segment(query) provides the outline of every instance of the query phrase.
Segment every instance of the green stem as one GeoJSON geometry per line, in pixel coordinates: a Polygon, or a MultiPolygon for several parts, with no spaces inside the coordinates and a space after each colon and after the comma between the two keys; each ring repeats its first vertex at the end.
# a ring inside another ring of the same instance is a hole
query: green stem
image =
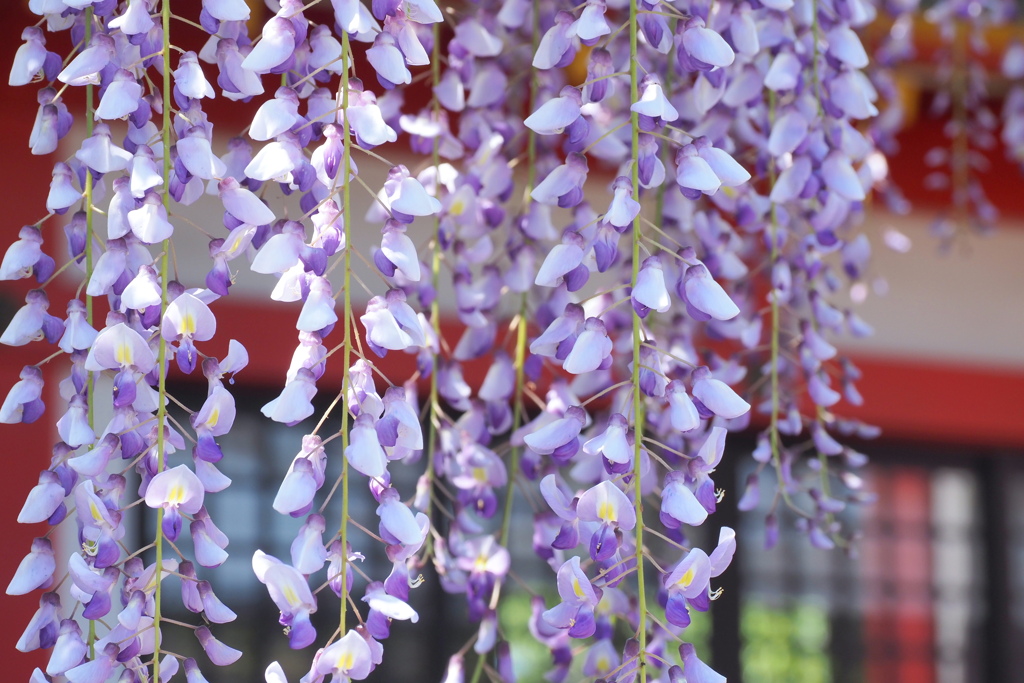
{"type": "MultiPolygon", "coordinates": [[[[781,448],[778,424],[781,397],[779,384],[780,326],[780,305],[777,294],[773,291],[770,298],[770,353],[769,370],[770,374],[771,410],[769,426],[769,438],[772,462],[779,479],[779,489],[786,497],[782,476],[781,448]]],[[[770,242],[769,269],[773,269],[779,257],[777,207],[773,201],[770,210],[769,238],[770,242]]],[[[769,91],[769,123],[774,124],[776,105],[776,95],[774,91],[769,91]]],[[[777,178],[776,160],[772,159],[769,164],[769,191],[773,188],[777,178]]]]}
{"type": "MultiPolygon", "coordinates": [[[[163,33],[162,53],[163,65],[163,109],[162,132],[163,176],[162,201],[166,208],[170,203],[170,192],[171,162],[170,158],[171,138],[171,111],[172,93],[170,60],[171,56],[170,33],[170,0],[163,0],[161,8],[163,33]]],[[[153,623],[154,635],[153,680],[160,681],[160,653],[162,641],[161,623],[162,599],[163,524],[164,510],[162,506],[157,509],[155,548],[155,560],[154,619],[153,623]]],[[[167,419],[166,385],[167,377],[167,344],[160,337],[158,355],[158,392],[159,396],[157,416],[157,472],[163,472],[165,465],[165,431],[167,419]]],[[[161,321],[165,315],[168,305],[168,288],[170,239],[163,242],[160,265],[161,281],[161,321]]]]}
{"type": "MultiPolygon", "coordinates": [[[[93,244],[94,223],[93,202],[93,180],[91,172],[86,168],[84,194],[86,221],[85,269],[85,279],[87,283],[93,274],[95,256],[93,244]]],[[[95,376],[90,371],[87,375],[87,421],[91,428],[95,428],[95,376]]],[[[86,137],[92,137],[94,126],[94,85],[86,85],[86,137]]],[[[90,660],[95,658],[96,627],[95,620],[89,620],[87,642],[90,660]]],[[[91,5],[86,11],[84,41],[87,45],[91,41],[94,9],[91,5]]],[[[87,295],[85,299],[86,313],[86,320],[89,325],[93,326],[93,298],[87,295]]]]}
{"type": "MultiPolygon", "coordinates": [[[[349,103],[349,72],[352,66],[352,53],[347,32],[342,32],[343,52],[345,63],[341,79],[343,122],[343,160],[341,170],[343,174],[343,215],[345,239],[344,268],[344,342],[342,362],[345,374],[342,389],[346,393],[348,388],[352,338],[351,263],[352,240],[350,195],[351,157],[351,133],[347,110],[349,103]]],[[[347,584],[349,497],[349,470],[347,457],[342,460],[342,510],[339,534],[342,554],[341,569],[341,600],[339,622],[340,633],[344,636],[346,629],[347,595],[349,588],[347,584]]],[[[349,447],[349,409],[342,410],[341,423],[342,453],[349,447]]]]}
{"type": "MultiPolygon", "coordinates": [[[[643,506],[641,484],[641,460],[644,422],[645,418],[643,396],[640,387],[640,361],[642,338],[642,321],[634,310],[632,317],[632,382],[634,429],[634,456],[633,471],[635,526],[635,556],[637,571],[638,624],[637,635],[639,644],[638,667],[640,683],[646,683],[647,643],[647,607],[645,585],[643,548],[644,538],[643,506]]],[[[630,43],[630,102],[637,102],[639,98],[637,7],[638,0],[630,0],[630,43]]],[[[639,199],[639,175],[638,162],[639,140],[639,116],[635,111],[630,114],[632,163],[631,178],[634,198],[639,199]]],[[[632,244],[632,287],[636,288],[640,267],[641,223],[639,214],[633,219],[632,244]]]]}
{"type": "Polygon", "coordinates": [[[822,102],[820,76],[819,70],[820,52],[819,4],[817,0],[813,0],[812,5],[812,40],[813,44],[812,65],[812,74],[817,110],[819,118],[824,118],[824,113],[822,102]]]}

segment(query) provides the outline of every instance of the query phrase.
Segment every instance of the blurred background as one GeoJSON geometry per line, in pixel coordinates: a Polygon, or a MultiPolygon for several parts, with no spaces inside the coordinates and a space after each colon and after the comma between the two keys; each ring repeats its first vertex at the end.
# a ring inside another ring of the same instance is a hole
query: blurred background
{"type": "MultiPolygon", "coordinates": [[[[734,507],[751,466],[752,435],[733,439],[716,481],[729,492],[713,522],[738,528],[741,545],[711,617],[691,628],[713,666],[735,683],[956,683],[1024,681],[1024,347],[1024,179],[999,148],[988,153],[978,174],[999,214],[994,231],[982,235],[949,209],[949,189],[928,189],[925,155],[942,138],[946,120],[928,115],[936,83],[931,63],[940,39],[922,23],[916,34],[917,56],[896,72],[906,117],[898,151],[889,159],[892,178],[913,205],[903,216],[873,206],[866,223],[874,251],[871,272],[853,305],[877,332],[871,339],[836,341],[863,371],[863,407],[839,404],[839,412],[882,427],[881,438],[852,445],[872,458],[862,473],[877,502],[848,513],[862,533],[854,553],[817,550],[784,518],[777,548],[763,550],[765,509],[739,514],[734,507]]],[[[261,417],[258,409],[277,394],[294,347],[294,307],[267,300],[273,282],[243,277],[214,310],[223,329],[237,329],[253,360],[232,388],[240,407],[235,429],[223,442],[222,468],[235,484],[209,500],[210,514],[232,532],[229,562],[208,575],[222,598],[240,617],[215,631],[219,638],[249,654],[226,675],[204,666],[209,681],[257,681],[269,660],[279,659],[294,673],[309,656],[289,652],[265,589],[251,576],[250,559],[256,547],[285,558],[299,522],[275,514],[268,505],[300,443],[301,428],[286,429],[261,417]]],[[[3,198],[2,247],[16,239],[19,227],[41,218],[54,158],[33,158],[25,143],[37,108],[33,88],[0,87],[0,194],[3,198]]],[[[421,624],[396,624],[387,646],[394,653],[372,680],[441,680],[449,656],[474,632],[458,600],[446,600],[432,572],[424,571],[425,584],[413,593],[421,624]]],[[[5,551],[0,557],[0,577],[8,581],[39,529],[13,523],[57,439],[52,418],[60,369],[46,366],[50,413],[33,425],[0,425],[0,439],[6,446],[1,516],[5,551]]],[[[38,595],[3,598],[0,650],[7,680],[24,680],[48,655],[15,653],[14,645],[37,606],[38,595]]],[[[519,589],[500,616],[514,647],[520,681],[539,681],[550,656],[526,632],[530,595],[519,589]]],[[[548,567],[531,558],[529,506],[520,503],[511,549],[524,581],[549,575],[548,567]]],[[[22,28],[36,21],[21,3],[0,3],[3,64],[12,62],[22,28]]],[[[6,392],[24,365],[39,363],[47,352],[33,346],[0,349],[0,391],[6,392]]],[[[259,102],[231,109],[219,99],[207,110],[222,135],[244,128],[259,102]]],[[[178,251],[180,277],[190,287],[203,281],[206,245],[198,242],[194,253],[178,251]]],[[[31,286],[25,280],[0,287],[0,325],[5,326],[31,286]]],[[[176,382],[171,390],[187,404],[199,404],[206,382],[176,382]]],[[[993,76],[989,105],[997,112],[1008,84],[996,74],[997,56],[986,63],[993,76]]],[[[58,315],[78,283],[70,278],[49,291],[58,315]]],[[[384,371],[398,377],[412,368],[412,359],[389,356],[384,371]]],[[[386,574],[386,559],[369,553],[364,568],[372,577],[386,574]]],[[[373,500],[356,498],[351,512],[359,520],[373,517],[373,500]]],[[[190,218],[216,226],[220,218],[199,203],[190,218]]],[[[1011,33],[1003,26],[990,35],[995,56],[1011,33]]],[[[363,224],[357,244],[371,245],[379,227],[363,224]]],[[[168,629],[183,649],[195,647],[190,634],[168,629]]],[[[322,380],[324,386],[341,386],[336,364],[322,380]]],[[[383,178],[384,169],[359,160],[364,172],[383,178]]],[[[479,382],[485,366],[470,364],[465,374],[479,382]]],[[[140,544],[147,543],[152,523],[138,529],[140,544]]],[[[327,631],[334,610],[317,613],[327,631]]],[[[226,338],[212,343],[215,356],[225,352],[226,338]]],[[[401,491],[411,491],[415,478],[396,482],[401,491]]],[[[185,0],[183,12],[198,11],[199,1],[185,0]]]]}

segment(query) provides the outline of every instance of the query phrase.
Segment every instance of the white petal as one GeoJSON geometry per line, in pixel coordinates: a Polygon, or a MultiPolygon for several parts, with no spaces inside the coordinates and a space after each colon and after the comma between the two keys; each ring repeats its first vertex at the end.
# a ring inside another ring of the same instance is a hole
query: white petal
{"type": "Polygon", "coordinates": [[[709,147],[702,150],[700,154],[708,163],[711,168],[721,181],[722,186],[732,187],[740,185],[748,181],[752,177],[733,157],[723,150],[715,147],[709,147]]]}
{"type": "Polygon", "coordinates": [[[685,156],[681,159],[677,169],[676,182],[682,187],[697,190],[709,194],[714,194],[721,187],[721,182],[708,163],[699,156],[685,156]]]}
{"type": "Polygon", "coordinates": [[[712,66],[725,67],[730,66],[735,59],[735,53],[725,40],[716,32],[710,29],[701,27],[694,27],[684,31],[682,39],[683,45],[688,53],[698,60],[712,66]]]}

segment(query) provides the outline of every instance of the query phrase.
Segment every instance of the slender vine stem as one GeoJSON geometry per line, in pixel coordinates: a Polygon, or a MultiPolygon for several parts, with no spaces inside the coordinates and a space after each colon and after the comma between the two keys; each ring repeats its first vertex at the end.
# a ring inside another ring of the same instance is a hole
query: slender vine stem
{"type": "MultiPolygon", "coordinates": [[[[779,367],[780,345],[780,303],[773,287],[770,298],[770,358],[769,362],[771,411],[769,423],[769,441],[772,461],[779,480],[780,490],[784,490],[782,486],[782,469],[780,436],[778,426],[778,419],[780,407],[779,367]]],[[[779,258],[777,206],[772,201],[770,212],[769,236],[770,244],[769,266],[773,269],[779,258]]],[[[769,91],[769,125],[774,124],[776,105],[776,96],[774,91],[769,91]]],[[[775,160],[771,159],[768,167],[770,188],[774,186],[777,178],[777,170],[775,160]]]]}
{"type": "MultiPolygon", "coordinates": [[[[637,570],[638,621],[637,634],[639,648],[637,665],[640,683],[646,683],[647,643],[646,600],[643,547],[644,536],[643,508],[641,478],[641,462],[644,422],[645,418],[643,396],[640,386],[640,376],[642,336],[642,321],[634,309],[632,317],[632,381],[634,432],[634,460],[633,464],[634,508],[636,520],[635,533],[635,558],[637,570]]],[[[630,16],[629,32],[630,44],[630,103],[639,101],[637,0],[630,0],[629,10],[630,16]]],[[[638,112],[631,111],[630,115],[632,163],[631,168],[632,189],[634,198],[639,198],[639,168],[638,161],[640,128],[638,112]]],[[[638,213],[632,224],[632,270],[631,285],[635,290],[640,268],[640,254],[642,235],[640,217],[638,213]]]]}
{"type": "MultiPolygon", "coordinates": [[[[93,178],[90,170],[86,168],[84,187],[84,206],[86,219],[85,268],[85,282],[91,279],[95,264],[94,245],[93,178]]],[[[86,380],[87,412],[87,420],[90,428],[95,429],[95,378],[93,372],[88,372],[86,380]]],[[[94,129],[94,86],[89,83],[86,87],[86,138],[91,137],[94,129]]],[[[95,645],[97,636],[95,620],[89,620],[87,642],[90,660],[95,658],[95,645]]],[[[91,41],[94,10],[90,5],[85,11],[85,24],[84,43],[87,44],[91,41]]],[[[86,296],[85,300],[87,324],[92,327],[94,323],[93,297],[86,296]]]]}
{"type": "MultiPolygon", "coordinates": [[[[170,25],[171,21],[170,0],[163,0],[161,7],[162,23],[163,68],[162,97],[163,102],[162,133],[163,176],[162,199],[165,208],[170,204],[171,150],[171,111],[172,93],[170,59],[171,55],[170,38],[170,25]]],[[[153,681],[160,681],[160,654],[162,641],[161,622],[163,544],[164,538],[163,530],[164,508],[160,506],[157,510],[155,548],[155,561],[156,583],[154,591],[154,636],[153,681]]],[[[158,342],[158,392],[159,396],[157,416],[157,473],[162,472],[165,466],[165,432],[167,420],[166,384],[167,380],[167,344],[161,337],[158,342]]],[[[166,313],[169,302],[168,285],[170,239],[163,242],[160,266],[161,292],[161,321],[166,313]]]]}
{"type": "MultiPolygon", "coordinates": [[[[342,189],[343,197],[343,216],[345,240],[344,267],[344,345],[342,356],[344,375],[342,390],[347,392],[349,381],[349,370],[351,358],[352,321],[351,278],[351,252],[353,248],[351,224],[352,220],[350,200],[351,174],[351,132],[347,109],[349,105],[349,72],[352,65],[352,55],[348,32],[342,31],[342,52],[345,62],[341,80],[343,120],[343,158],[340,172],[343,173],[342,189]]],[[[346,630],[347,595],[349,588],[347,584],[349,498],[349,467],[347,457],[343,457],[341,482],[342,508],[339,535],[342,556],[340,581],[342,598],[340,606],[339,628],[343,635],[346,630]]],[[[343,453],[349,447],[349,409],[342,410],[340,427],[343,453]]]]}

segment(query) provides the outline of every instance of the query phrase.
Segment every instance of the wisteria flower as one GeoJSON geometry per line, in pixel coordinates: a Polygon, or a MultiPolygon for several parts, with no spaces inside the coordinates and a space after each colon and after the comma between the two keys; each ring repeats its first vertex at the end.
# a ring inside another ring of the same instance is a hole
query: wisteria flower
{"type": "Polygon", "coordinates": [[[566,209],[578,205],[583,199],[582,187],[586,179],[589,169],[586,157],[581,154],[574,152],[568,155],[566,162],[553,170],[533,189],[531,196],[534,200],[543,204],[556,205],[566,209]]]}
{"type": "Polygon", "coordinates": [[[145,501],[150,508],[164,508],[163,531],[172,542],[178,538],[182,523],[182,514],[195,515],[202,506],[205,492],[202,484],[193,471],[183,464],[160,473],[153,477],[146,490],[145,501]]]}
{"type": "Polygon", "coordinates": [[[598,523],[599,527],[590,538],[590,556],[595,560],[605,560],[614,555],[620,546],[619,532],[632,530],[636,524],[636,515],[632,504],[623,492],[610,481],[603,481],[581,494],[577,507],[577,513],[581,521],[598,523]]]}
{"type": "Polygon", "coordinates": [[[252,559],[253,570],[260,582],[267,586],[270,596],[281,612],[281,623],[288,627],[289,643],[293,649],[301,649],[315,641],[316,633],[310,621],[310,615],[317,610],[317,604],[305,577],[296,569],[257,549],[252,559]]]}
{"type": "Polygon", "coordinates": [[[316,664],[316,671],[322,675],[331,674],[339,681],[352,680],[363,680],[368,676],[373,667],[370,648],[366,640],[358,632],[350,630],[346,635],[324,649],[316,664]]]}
{"type": "Polygon", "coordinates": [[[579,557],[573,557],[562,564],[557,573],[557,584],[559,596],[562,601],[559,605],[543,613],[542,617],[545,622],[556,628],[568,629],[568,636],[575,638],[588,638],[596,632],[595,609],[601,600],[602,592],[600,588],[595,588],[581,568],[579,557]]]}

